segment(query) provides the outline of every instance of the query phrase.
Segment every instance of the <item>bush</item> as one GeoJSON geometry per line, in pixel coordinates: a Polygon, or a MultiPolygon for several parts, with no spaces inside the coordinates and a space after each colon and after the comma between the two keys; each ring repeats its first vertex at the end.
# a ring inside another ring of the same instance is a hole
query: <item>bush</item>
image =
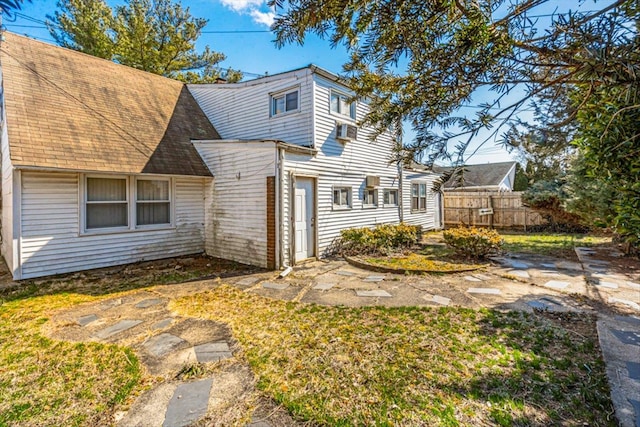
{"type": "Polygon", "coordinates": [[[361,254],[387,254],[391,252],[412,246],[417,242],[421,235],[421,227],[404,224],[395,225],[385,224],[381,224],[372,229],[368,228],[356,228],[346,229],[341,231],[341,248],[343,253],[348,255],[361,254]]]}
{"type": "Polygon", "coordinates": [[[461,255],[473,258],[483,258],[492,253],[500,250],[503,240],[497,231],[491,229],[470,227],[459,227],[443,231],[443,236],[446,244],[455,250],[455,252],[461,255]]]}

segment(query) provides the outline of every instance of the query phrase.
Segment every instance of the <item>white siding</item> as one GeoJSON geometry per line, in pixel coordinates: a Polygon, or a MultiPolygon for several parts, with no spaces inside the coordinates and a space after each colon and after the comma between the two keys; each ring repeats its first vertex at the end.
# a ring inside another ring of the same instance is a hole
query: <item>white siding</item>
{"type": "Polygon", "coordinates": [[[274,142],[204,142],[194,144],[196,148],[216,178],[212,194],[207,200],[207,216],[205,224],[206,244],[207,253],[213,256],[267,268],[266,178],[276,174],[276,151],[274,142]]]}
{"type": "MultiPolygon", "coordinates": [[[[345,92],[344,86],[314,74],[315,141],[318,152],[316,156],[309,156],[287,153],[285,159],[285,173],[283,177],[284,219],[284,232],[282,237],[285,254],[285,259],[290,259],[291,214],[289,210],[291,175],[317,177],[317,201],[318,253],[322,257],[343,228],[371,226],[383,223],[398,223],[400,210],[396,207],[383,207],[383,189],[399,189],[399,184],[397,167],[390,162],[394,141],[390,134],[380,135],[374,143],[368,140],[370,133],[367,129],[358,129],[358,140],[344,143],[335,138],[336,122],[349,122],[348,118],[337,116],[330,113],[330,92],[332,88],[345,92]],[[367,175],[380,176],[380,185],[378,189],[378,208],[363,207],[363,192],[365,188],[365,180],[367,175]],[[350,187],[352,192],[352,204],[351,209],[342,210],[333,208],[333,186],[350,187]]],[[[367,112],[367,104],[357,102],[357,120],[362,119],[367,112]]]]}
{"type": "Polygon", "coordinates": [[[403,179],[403,187],[402,196],[403,200],[404,222],[415,225],[421,225],[423,230],[436,229],[441,228],[440,219],[440,195],[432,190],[433,184],[439,175],[432,173],[428,173],[413,171],[406,171],[405,169],[403,179]],[[411,207],[411,182],[422,182],[427,184],[427,201],[426,212],[412,212],[411,207]]]}
{"type": "Polygon", "coordinates": [[[204,252],[204,188],[209,179],[175,177],[175,229],[150,230],[94,235],[79,235],[79,173],[49,173],[22,171],[21,207],[22,211],[21,242],[22,278],[27,278],[117,265],[146,260],[150,260],[204,252]]]}
{"type": "Polygon", "coordinates": [[[14,255],[13,216],[14,205],[13,200],[14,196],[13,191],[13,176],[14,172],[10,159],[6,121],[3,120],[2,132],[0,150],[2,171],[1,176],[2,182],[1,186],[2,196],[2,210],[1,225],[2,243],[1,248],[3,256],[9,269],[15,277],[16,271],[16,267],[14,264],[14,255]]]}
{"type": "Polygon", "coordinates": [[[251,81],[245,83],[229,84],[189,85],[189,90],[223,139],[275,139],[304,146],[311,146],[313,133],[312,88],[312,76],[308,68],[298,71],[251,81]],[[299,111],[270,117],[270,95],[291,88],[299,87],[299,111]]]}

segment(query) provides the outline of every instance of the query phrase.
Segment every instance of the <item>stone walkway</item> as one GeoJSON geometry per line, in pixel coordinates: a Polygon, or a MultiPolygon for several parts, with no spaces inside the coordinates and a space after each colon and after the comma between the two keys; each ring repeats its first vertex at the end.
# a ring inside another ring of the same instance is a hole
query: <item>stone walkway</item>
{"type": "MultiPolygon", "coordinates": [[[[610,270],[609,264],[598,260],[598,254],[586,248],[576,248],[580,263],[539,256],[495,258],[496,265],[481,272],[446,275],[405,275],[373,273],[352,266],[343,261],[315,262],[300,265],[284,279],[269,272],[228,279],[230,283],[246,291],[273,298],[329,305],[441,306],[486,307],[499,309],[567,311],[594,311],[593,300],[626,315],[601,314],[598,329],[617,415],[623,427],[640,427],[640,277],[610,270]]],[[[229,408],[241,401],[246,408],[255,407],[254,380],[249,368],[234,356],[239,349],[228,328],[215,322],[179,317],[169,311],[167,305],[170,299],[218,287],[219,281],[204,281],[177,285],[163,286],[67,311],[53,319],[51,335],[56,338],[77,341],[96,341],[126,345],[135,349],[148,372],[163,379],[158,386],[139,396],[126,413],[117,414],[118,426],[184,426],[196,422],[222,425],[229,408]],[[199,369],[205,373],[188,376],[199,369]]],[[[273,421],[270,413],[258,405],[251,427],[264,427],[296,424],[292,419],[273,421]]]]}

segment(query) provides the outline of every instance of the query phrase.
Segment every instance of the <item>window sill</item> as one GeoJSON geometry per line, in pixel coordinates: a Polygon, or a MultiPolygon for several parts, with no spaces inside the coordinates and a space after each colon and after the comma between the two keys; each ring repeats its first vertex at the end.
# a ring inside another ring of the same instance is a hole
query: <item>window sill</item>
{"type": "Polygon", "coordinates": [[[106,235],[122,234],[141,233],[147,232],[158,231],[174,230],[177,228],[173,225],[146,225],[144,226],[140,226],[134,229],[127,228],[99,229],[87,230],[79,232],[79,237],[90,237],[106,235]]]}
{"type": "Polygon", "coordinates": [[[365,210],[369,210],[376,209],[379,207],[376,205],[363,205],[362,209],[365,210]]]}
{"type": "Polygon", "coordinates": [[[409,212],[414,213],[426,213],[427,211],[426,209],[418,210],[413,210],[413,209],[409,212]]]}
{"type": "Polygon", "coordinates": [[[269,119],[274,119],[291,116],[301,113],[301,111],[299,108],[298,110],[294,110],[286,112],[283,112],[278,114],[274,114],[270,115],[269,119]]]}
{"type": "Polygon", "coordinates": [[[350,122],[347,124],[355,124],[357,120],[348,115],[342,115],[342,114],[331,111],[330,110],[330,115],[340,120],[342,124],[344,121],[350,122]]]}
{"type": "Polygon", "coordinates": [[[383,208],[398,208],[398,205],[396,204],[385,204],[384,203],[383,208]]]}
{"type": "Polygon", "coordinates": [[[332,210],[335,211],[347,211],[352,210],[352,207],[350,206],[338,206],[334,205],[332,210]]]}

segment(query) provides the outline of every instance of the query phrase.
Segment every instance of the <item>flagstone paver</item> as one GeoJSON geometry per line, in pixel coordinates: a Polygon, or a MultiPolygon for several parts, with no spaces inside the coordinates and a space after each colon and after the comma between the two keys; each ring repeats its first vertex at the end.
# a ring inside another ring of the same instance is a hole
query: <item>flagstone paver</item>
{"type": "Polygon", "coordinates": [[[232,353],[227,342],[221,341],[219,342],[215,342],[203,344],[194,347],[195,352],[197,359],[198,363],[215,362],[232,357],[232,353]]]}
{"type": "Polygon", "coordinates": [[[136,304],[135,305],[136,308],[140,308],[142,309],[151,307],[159,304],[164,301],[163,300],[158,298],[153,298],[149,299],[146,299],[141,301],[136,304]]]}
{"type": "Polygon", "coordinates": [[[318,283],[312,288],[315,290],[320,290],[325,291],[330,289],[335,286],[335,283],[318,283]]]}
{"type": "Polygon", "coordinates": [[[173,318],[165,318],[155,323],[150,327],[155,330],[163,329],[169,326],[173,323],[173,318]]]}
{"type": "Polygon", "coordinates": [[[465,276],[464,279],[471,282],[481,282],[482,280],[476,277],[472,276],[465,276]]]}
{"type": "Polygon", "coordinates": [[[469,293],[478,294],[488,294],[497,295],[501,293],[500,289],[494,288],[471,288],[467,289],[468,294],[469,293]]]}
{"type": "Polygon", "coordinates": [[[347,276],[347,277],[351,276],[355,276],[357,274],[355,273],[350,271],[340,270],[338,271],[336,271],[335,274],[342,276],[347,276]]]}
{"type": "Polygon", "coordinates": [[[447,306],[450,305],[451,301],[451,299],[449,298],[437,295],[433,295],[431,299],[430,298],[431,301],[441,305],[447,306]]]}
{"type": "Polygon", "coordinates": [[[612,297],[610,297],[607,302],[615,304],[617,303],[625,305],[634,309],[638,311],[640,311],[640,305],[634,301],[629,300],[620,298],[612,297]]]}
{"type": "Polygon", "coordinates": [[[356,290],[356,295],[360,297],[392,297],[392,295],[386,291],[384,290],[356,290]]]}
{"type": "Polygon", "coordinates": [[[619,287],[617,283],[606,281],[599,281],[599,282],[595,284],[595,286],[613,289],[618,289],[619,287]]]}
{"type": "Polygon", "coordinates": [[[563,289],[567,288],[570,284],[569,282],[553,280],[547,282],[543,285],[546,287],[557,289],[563,289]]]}
{"type": "Polygon", "coordinates": [[[99,331],[94,334],[95,337],[101,339],[106,339],[132,328],[142,323],[142,320],[124,319],[115,324],[99,331]]]}
{"type": "Polygon", "coordinates": [[[637,289],[640,290],[640,284],[634,282],[628,281],[625,282],[627,286],[633,289],[637,289]]]}
{"type": "Polygon", "coordinates": [[[242,279],[235,283],[238,285],[241,286],[250,286],[254,284],[260,280],[259,278],[250,276],[242,279]]]}
{"type": "Polygon", "coordinates": [[[286,289],[290,286],[288,282],[277,283],[271,282],[266,282],[262,284],[263,288],[267,289],[282,290],[286,289]]]}
{"type": "Polygon", "coordinates": [[[94,314],[88,314],[90,315],[81,316],[78,320],[78,324],[81,326],[86,326],[95,321],[98,320],[98,316],[94,314]]]}
{"type": "Polygon", "coordinates": [[[213,380],[210,378],[179,385],[170,401],[166,411],[163,427],[181,427],[189,425],[203,417],[206,413],[208,408],[209,396],[213,380]]]}
{"type": "Polygon", "coordinates": [[[367,276],[367,277],[363,279],[363,281],[368,282],[379,282],[384,280],[385,278],[385,276],[377,276],[373,275],[371,276],[367,276]]]}
{"type": "Polygon", "coordinates": [[[508,273],[514,276],[522,278],[530,278],[530,274],[525,270],[510,270],[508,273]]]}
{"type": "Polygon", "coordinates": [[[484,281],[488,281],[492,279],[492,277],[483,274],[477,273],[472,276],[474,277],[484,281]]]}
{"type": "Polygon", "coordinates": [[[163,356],[173,351],[178,347],[185,342],[182,338],[169,333],[163,333],[152,337],[147,340],[143,345],[149,353],[157,357],[163,356]]]}

